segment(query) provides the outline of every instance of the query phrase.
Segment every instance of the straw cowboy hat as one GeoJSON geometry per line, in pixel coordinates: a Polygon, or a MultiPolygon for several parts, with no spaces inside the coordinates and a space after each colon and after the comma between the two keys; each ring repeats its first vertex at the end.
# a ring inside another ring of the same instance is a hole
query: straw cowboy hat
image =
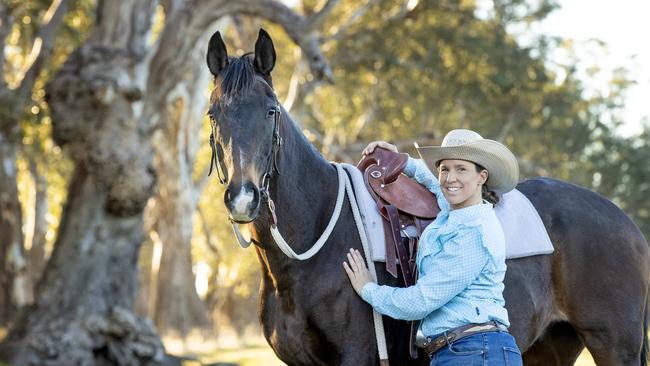
{"type": "Polygon", "coordinates": [[[441,160],[451,159],[469,161],[483,166],[488,172],[488,178],[486,184],[490,190],[503,194],[513,189],[518,181],[519,170],[516,158],[510,150],[502,144],[496,141],[482,138],[478,133],[465,129],[456,129],[449,132],[443,140],[441,146],[434,146],[416,147],[420,155],[432,172],[438,177],[437,168],[441,160]]]}

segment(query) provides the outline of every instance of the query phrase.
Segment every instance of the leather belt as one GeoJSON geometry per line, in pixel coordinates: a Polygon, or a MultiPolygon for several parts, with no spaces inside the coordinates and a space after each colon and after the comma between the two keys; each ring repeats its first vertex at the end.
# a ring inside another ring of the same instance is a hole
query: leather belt
{"type": "Polygon", "coordinates": [[[427,355],[431,358],[435,352],[436,352],[446,345],[452,342],[471,335],[479,333],[500,331],[507,332],[507,328],[503,325],[495,321],[478,324],[470,324],[454,328],[433,339],[429,337],[426,338],[426,343],[417,346],[423,348],[427,355]]]}

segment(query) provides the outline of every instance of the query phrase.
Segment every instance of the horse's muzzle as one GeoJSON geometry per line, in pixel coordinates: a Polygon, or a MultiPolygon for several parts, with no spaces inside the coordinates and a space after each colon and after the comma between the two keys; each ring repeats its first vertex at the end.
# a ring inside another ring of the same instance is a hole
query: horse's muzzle
{"type": "Polygon", "coordinates": [[[261,202],[261,197],[260,192],[256,185],[249,181],[242,183],[231,182],[227,188],[224,197],[224,202],[232,220],[237,223],[249,223],[256,219],[259,213],[261,202]]]}

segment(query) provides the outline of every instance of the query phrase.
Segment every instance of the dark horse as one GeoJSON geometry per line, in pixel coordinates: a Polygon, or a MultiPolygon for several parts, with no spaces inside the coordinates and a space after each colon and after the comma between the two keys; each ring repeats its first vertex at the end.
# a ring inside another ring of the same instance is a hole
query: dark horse
{"type": "MultiPolygon", "coordinates": [[[[211,38],[207,55],[208,67],[216,79],[209,112],[215,137],[213,144],[217,152],[213,157],[227,187],[224,201],[233,221],[248,224],[262,269],[260,316],[265,337],[279,358],[290,365],[378,365],[371,308],[355,294],[342,267],[348,247],[362,248],[347,198],[333,233],[319,253],[305,261],[290,260],[279,250],[269,232],[271,216],[267,196],[274,200],[278,228],[296,253],[303,253],[320,237],[334,210],[338,182],[336,169],[316,151],[279,103],[272,87],[271,73],[277,56],[268,33],[261,30],[252,55],[230,58],[218,32],[211,38]]],[[[511,322],[511,331],[524,355],[526,365],[572,365],[583,348],[588,348],[598,365],[644,365],[647,346],[647,296],[650,277],[650,260],[647,241],[629,218],[607,199],[577,186],[546,178],[525,180],[517,186],[532,202],[539,212],[556,249],[552,255],[541,255],[508,261],[505,296],[511,322]]],[[[384,317],[390,360],[393,365],[428,364],[427,356],[422,355],[415,361],[408,359],[406,323],[384,317]]],[[[381,284],[398,285],[379,264],[378,269],[381,284]]]]}

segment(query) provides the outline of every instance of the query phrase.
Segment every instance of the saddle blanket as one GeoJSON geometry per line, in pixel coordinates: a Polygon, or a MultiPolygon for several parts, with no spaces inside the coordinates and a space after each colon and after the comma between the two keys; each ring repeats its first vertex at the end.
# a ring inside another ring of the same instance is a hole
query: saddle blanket
{"type": "MultiPolygon", "coordinates": [[[[504,231],[506,242],[506,259],[553,253],[554,249],[545,227],[538,213],[530,201],[520,192],[520,191],[516,189],[501,196],[501,201],[495,206],[495,211],[504,231]]],[[[384,229],[381,216],[377,210],[375,201],[367,190],[361,172],[354,166],[350,164],[342,164],[351,177],[357,202],[369,242],[372,260],[385,262],[384,229]]]]}

